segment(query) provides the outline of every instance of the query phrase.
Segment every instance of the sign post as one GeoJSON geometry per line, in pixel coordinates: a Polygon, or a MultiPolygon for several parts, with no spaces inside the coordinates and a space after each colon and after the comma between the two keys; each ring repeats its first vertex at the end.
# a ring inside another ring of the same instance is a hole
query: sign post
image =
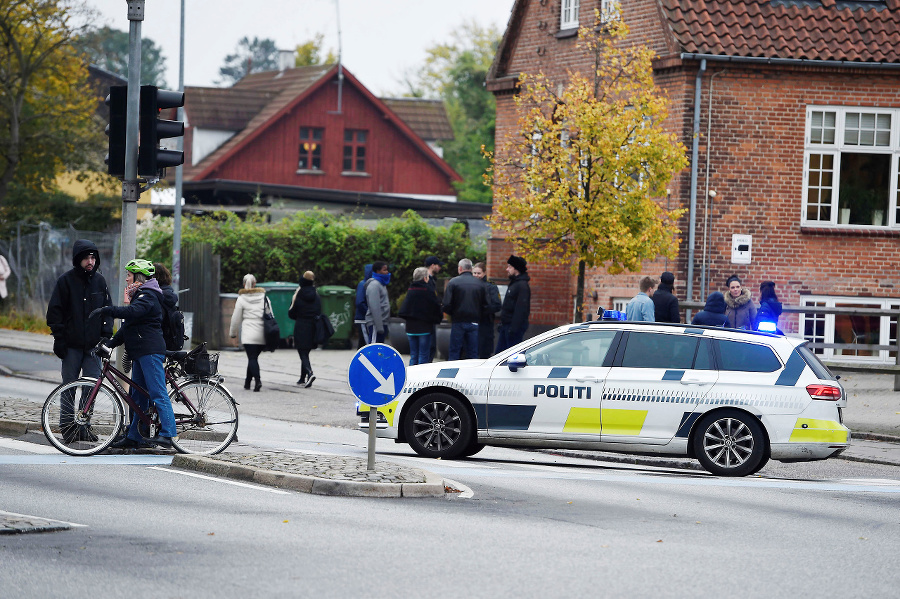
{"type": "Polygon", "coordinates": [[[369,416],[368,457],[367,470],[374,470],[374,463],[377,420],[377,408],[386,405],[395,399],[402,389],[406,378],[406,367],[403,359],[395,349],[385,344],[370,344],[360,349],[351,360],[348,371],[348,382],[351,390],[360,401],[370,407],[369,416]]]}

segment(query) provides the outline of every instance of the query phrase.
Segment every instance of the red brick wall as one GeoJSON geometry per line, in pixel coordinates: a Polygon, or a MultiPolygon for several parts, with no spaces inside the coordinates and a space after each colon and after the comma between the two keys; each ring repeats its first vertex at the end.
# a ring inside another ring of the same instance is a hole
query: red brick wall
{"type": "MultiPolygon", "coordinates": [[[[786,304],[798,304],[801,294],[900,297],[900,231],[833,231],[801,228],[805,112],[807,105],[900,107],[900,71],[885,71],[761,66],[709,62],[702,83],[693,300],[703,300],[709,291],[722,290],[727,276],[738,273],[756,298],[760,280],[774,280],[779,297],[786,304]],[[707,149],[709,153],[708,187],[718,192],[709,215],[709,272],[707,289],[700,289],[707,180],[707,149]],[[752,265],[731,265],[731,234],[753,234],[752,265]],[[711,112],[711,136],[706,137],[711,112]]],[[[558,28],[559,1],[548,1],[545,6],[531,2],[506,74],[540,71],[563,83],[567,69],[581,68],[576,59],[575,39],[557,40],[538,27],[540,20],[550,20],[552,33],[558,28]]],[[[691,158],[695,81],[699,63],[677,63],[655,73],[656,83],[667,92],[671,103],[667,126],[678,133],[691,158]]],[[[585,300],[593,312],[598,305],[608,307],[612,297],[632,297],[643,274],[658,276],[666,267],[666,260],[644,263],[642,272],[609,277],[601,268],[588,274],[585,300]]],[[[535,279],[551,276],[554,282],[545,286],[533,282],[533,301],[540,301],[546,319],[569,322],[576,277],[565,269],[545,270],[533,264],[535,279]],[[569,276],[569,286],[556,279],[569,276]]],[[[621,0],[624,14],[634,39],[643,35],[658,54],[666,53],[669,41],[662,35],[655,2],[621,0]]],[[[681,245],[678,257],[667,264],[676,277],[676,292],[683,300],[688,259],[688,215],[679,220],[681,245]]],[[[514,131],[516,119],[511,95],[497,95],[497,148],[502,151],[504,139],[514,131]]],[[[688,207],[690,199],[690,166],[670,184],[669,207],[688,207]]],[[[508,254],[502,231],[495,231],[488,250],[490,268],[501,268],[508,254]]],[[[582,0],[582,16],[594,3],[582,0]]]]}

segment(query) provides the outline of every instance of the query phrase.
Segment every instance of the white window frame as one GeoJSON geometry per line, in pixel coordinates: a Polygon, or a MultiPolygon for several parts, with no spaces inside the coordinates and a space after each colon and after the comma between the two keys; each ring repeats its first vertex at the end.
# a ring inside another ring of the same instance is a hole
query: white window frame
{"type": "Polygon", "coordinates": [[[580,0],[561,0],[560,5],[560,30],[574,29],[579,27],[579,16],[580,0]]]}
{"type": "Polygon", "coordinates": [[[620,12],[619,0],[601,0],[600,11],[600,22],[604,24],[610,22],[619,18],[620,12]]]}
{"type": "Polygon", "coordinates": [[[847,228],[900,229],[900,192],[897,187],[900,176],[900,108],[883,108],[848,106],[833,106],[807,105],[804,138],[804,152],[801,217],[801,226],[847,228]],[[839,192],[842,153],[890,155],[888,200],[886,214],[882,215],[882,225],[842,223],[839,192]],[[889,115],[891,120],[888,145],[857,145],[845,143],[845,134],[848,114],[889,115]],[[820,139],[813,141],[812,128],[813,113],[831,113],[835,115],[834,138],[831,142],[820,139]],[[827,205],[830,212],[829,219],[809,218],[808,209],[818,189],[830,190],[830,198],[827,203],[817,203],[813,205],[827,205]],[[815,168],[813,157],[832,158],[830,186],[816,172],[829,173],[828,169],[815,168]],[[820,185],[810,185],[811,175],[820,185]]]}
{"type": "MultiPolygon", "coordinates": [[[[900,299],[894,298],[871,298],[867,297],[810,295],[801,297],[800,306],[836,307],[836,304],[855,304],[877,309],[891,310],[900,308],[900,299]]],[[[811,342],[817,342],[831,344],[835,343],[835,322],[837,314],[814,314],[800,313],[799,328],[799,335],[811,342]],[[824,337],[813,338],[805,334],[807,321],[824,320],[824,337]]],[[[890,350],[878,350],[874,356],[857,356],[843,354],[854,350],[840,350],[831,348],[812,349],[821,359],[833,361],[848,362],[861,362],[894,364],[896,358],[890,350]]],[[[880,321],[878,345],[896,346],[896,338],[891,336],[891,329],[892,323],[897,331],[894,319],[888,316],[881,316],[880,321]]]]}

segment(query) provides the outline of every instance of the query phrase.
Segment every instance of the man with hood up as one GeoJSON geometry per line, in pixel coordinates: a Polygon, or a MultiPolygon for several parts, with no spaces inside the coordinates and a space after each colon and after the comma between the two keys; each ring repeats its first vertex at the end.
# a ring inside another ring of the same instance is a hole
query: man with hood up
{"type": "Polygon", "coordinates": [[[53,290],[46,314],[46,320],[54,339],[53,351],[62,361],[61,375],[63,383],[71,382],[82,376],[96,378],[100,373],[99,361],[88,352],[99,343],[102,337],[111,338],[113,330],[113,317],[89,319],[91,312],[96,309],[112,305],[107,283],[100,272],[100,258],[97,246],[89,240],[81,239],[74,242],[72,260],[73,268],[59,277],[53,290]]]}

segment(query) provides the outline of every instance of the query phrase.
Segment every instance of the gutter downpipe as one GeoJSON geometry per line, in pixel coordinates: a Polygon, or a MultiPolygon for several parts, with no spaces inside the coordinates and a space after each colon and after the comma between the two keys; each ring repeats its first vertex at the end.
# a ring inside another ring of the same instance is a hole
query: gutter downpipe
{"type": "MultiPolygon", "coordinates": [[[[688,256],[686,296],[688,301],[694,301],[693,294],[693,285],[696,237],[695,233],[696,225],[697,195],[698,169],[699,140],[701,108],[702,77],[706,70],[706,58],[702,58],[699,70],[696,77],[695,88],[693,126],[693,134],[691,168],[690,195],[688,256]]],[[[690,316],[690,310],[685,317],[689,322],[690,316]]]]}

